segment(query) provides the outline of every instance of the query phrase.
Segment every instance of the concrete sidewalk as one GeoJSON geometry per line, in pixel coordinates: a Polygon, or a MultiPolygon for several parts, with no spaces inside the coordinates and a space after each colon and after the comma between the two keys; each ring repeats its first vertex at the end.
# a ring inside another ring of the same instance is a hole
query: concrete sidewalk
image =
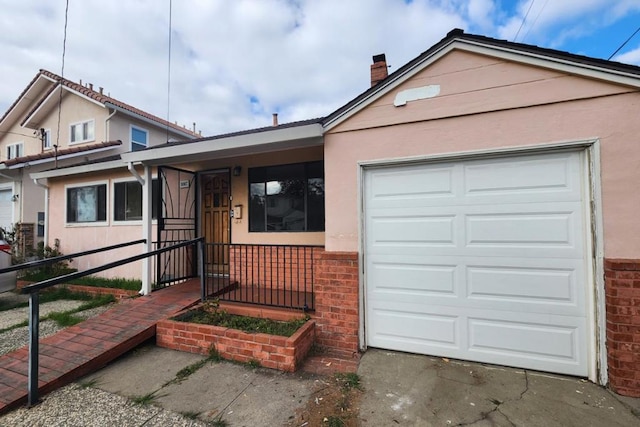
{"type": "Polygon", "coordinates": [[[76,383],[45,396],[42,404],[30,409],[20,408],[0,418],[0,427],[25,426],[103,426],[107,425],[128,426],[205,426],[218,420],[224,421],[229,426],[283,426],[293,419],[297,408],[304,406],[317,386],[316,377],[308,374],[290,374],[262,368],[256,369],[224,361],[218,363],[208,362],[195,369],[204,360],[203,356],[166,349],[147,343],[106,367],[81,379],[76,383]],[[178,382],[177,373],[181,371],[191,373],[178,382]],[[137,400],[146,402],[139,405],[133,404],[137,400]]]}

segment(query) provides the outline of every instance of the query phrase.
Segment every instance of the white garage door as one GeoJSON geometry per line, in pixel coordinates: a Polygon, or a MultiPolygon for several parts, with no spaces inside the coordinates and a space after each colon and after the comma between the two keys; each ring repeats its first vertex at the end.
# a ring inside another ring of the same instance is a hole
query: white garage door
{"type": "Polygon", "coordinates": [[[582,153],[560,153],[440,163],[405,165],[364,170],[366,291],[365,331],[368,346],[584,376],[588,376],[588,331],[586,267],[587,262],[582,153]]]}
{"type": "Polygon", "coordinates": [[[12,193],[12,189],[2,189],[0,192],[0,226],[8,230],[11,228],[12,222],[12,212],[13,206],[11,201],[12,193]]]}

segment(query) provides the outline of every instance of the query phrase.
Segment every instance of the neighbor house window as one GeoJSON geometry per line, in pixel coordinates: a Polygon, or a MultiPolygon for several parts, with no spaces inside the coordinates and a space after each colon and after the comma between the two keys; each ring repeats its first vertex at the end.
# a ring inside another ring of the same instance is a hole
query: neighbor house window
{"type": "Polygon", "coordinates": [[[94,120],[89,120],[79,123],[75,123],[70,126],[70,143],[80,143],[95,140],[94,127],[94,120]]]}
{"type": "Polygon", "coordinates": [[[51,131],[52,130],[48,129],[44,131],[43,136],[43,148],[46,149],[51,149],[52,147],[51,135],[51,131]]]}
{"type": "Polygon", "coordinates": [[[81,223],[102,222],[106,221],[106,210],[107,188],[107,184],[97,184],[78,187],[67,188],[66,192],[67,199],[66,203],[67,213],[66,212],[67,223],[81,223]]]}
{"type": "Polygon", "coordinates": [[[19,143],[11,144],[7,146],[7,151],[6,156],[7,160],[12,159],[23,156],[23,144],[24,143],[20,142],[19,143]]]}
{"type": "Polygon", "coordinates": [[[249,169],[249,230],[253,232],[298,231],[324,231],[325,212],[324,203],[324,174],[322,161],[255,168],[249,169]]]}
{"type": "MultiPolygon", "coordinates": [[[[116,182],[114,185],[114,221],[133,221],[142,219],[142,185],[137,181],[129,181],[125,182],[116,182]]],[[[152,218],[157,219],[157,203],[159,191],[159,181],[155,178],[152,182],[152,218]]]]}
{"type": "Polygon", "coordinates": [[[138,151],[147,148],[148,144],[148,131],[132,126],[131,127],[131,151],[138,151]]]}

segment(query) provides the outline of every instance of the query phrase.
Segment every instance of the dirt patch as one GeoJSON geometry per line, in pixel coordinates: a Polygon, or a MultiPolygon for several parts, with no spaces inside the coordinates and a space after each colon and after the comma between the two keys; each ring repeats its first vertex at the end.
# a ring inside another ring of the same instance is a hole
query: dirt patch
{"type": "Polygon", "coordinates": [[[338,427],[355,427],[360,425],[358,417],[360,400],[362,391],[357,374],[338,374],[325,377],[321,380],[305,406],[297,412],[294,419],[289,422],[288,426],[307,427],[317,426],[338,427]]]}

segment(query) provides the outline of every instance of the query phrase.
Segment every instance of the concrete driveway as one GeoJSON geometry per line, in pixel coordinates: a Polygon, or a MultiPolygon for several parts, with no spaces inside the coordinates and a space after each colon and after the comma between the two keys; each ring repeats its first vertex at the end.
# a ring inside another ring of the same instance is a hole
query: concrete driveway
{"type": "Polygon", "coordinates": [[[358,371],[365,389],[360,406],[360,419],[363,426],[559,426],[640,426],[640,419],[633,413],[640,414],[640,399],[626,399],[618,397],[606,389],[584,380],[556,375],[459,361],[380,350],[370,349],[362,357],[358,371]]]}

